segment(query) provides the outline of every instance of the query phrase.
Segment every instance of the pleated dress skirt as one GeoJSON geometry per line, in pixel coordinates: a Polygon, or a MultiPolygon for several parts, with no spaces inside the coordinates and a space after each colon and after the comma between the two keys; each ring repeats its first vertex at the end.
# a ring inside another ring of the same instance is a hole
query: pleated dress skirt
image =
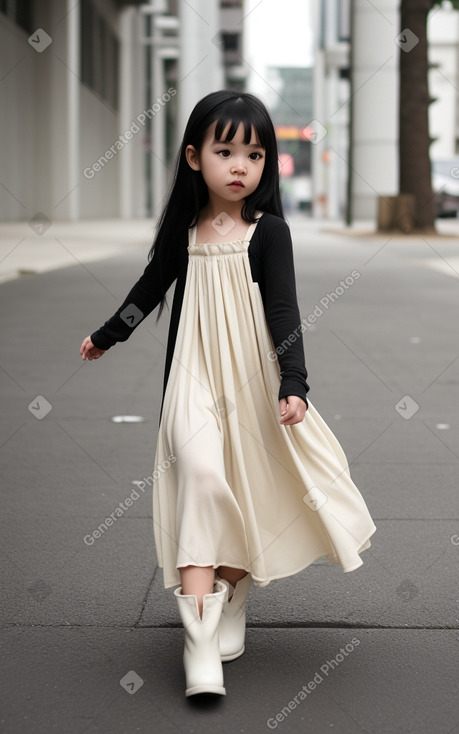
{"type": "Polygon", "coordinates": [[[348,463],[339,442],[310,401],[303,422],[290,426],[280,425],[279,402],[280,370],[266,319],[259,285],[252,280],[248,249],[256,222],[247,231],[246,239],[225,243],[196,244],[196,227],[190,230],[187,276],[174,354],[166,388],[156,450],[153,492],[153,524],[158,563],[163,570],[164,588],[181,584],[179,568],[189,566],[228,566],[250,571],[255,586],[266,587],[272,580],[296,574],[319,558],[326,557],[330,563],[339,564],[345,573],[362,566],[361,552],[371,546],[370,538],[376,529],[363,497],[351,479],[348,463]]]}

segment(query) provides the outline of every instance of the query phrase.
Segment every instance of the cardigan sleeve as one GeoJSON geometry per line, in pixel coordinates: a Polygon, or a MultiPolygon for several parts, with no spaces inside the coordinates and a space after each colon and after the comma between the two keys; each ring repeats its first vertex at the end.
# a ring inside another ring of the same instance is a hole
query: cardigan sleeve
{"type": "Polygon", "coordinates": [[[302,328],[297,298],[292,242],[290,230],[285,220],[277,217],[271,217],[266,222],[267,226],[261,244],[261,263],[263,287],[261,288],[265,309],[266,320],[272,337],[280,369],[281,382],[279,392],[279,399],[293,395],[300,397],[308,405],[306,395],[309,390],[309,386],[306,381],[308,375],[305,363],[302,328]]]}
{"type": "Polygon", "coordinates": [[[151,312],[159,303],[173,282],[177,277],[179,269],[179,258],[167,258],[162,277],[156,252],[146,266],[142,275],[129,292],[118,310],[98,329],[90,337],[94,345],[100,349],[107,350],[118,342],[126,341],[137,327],[151,312]]]}

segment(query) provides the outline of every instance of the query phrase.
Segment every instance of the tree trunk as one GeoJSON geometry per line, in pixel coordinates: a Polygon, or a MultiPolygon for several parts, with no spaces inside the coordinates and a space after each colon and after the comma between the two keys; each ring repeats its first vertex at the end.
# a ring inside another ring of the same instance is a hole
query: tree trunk
{"type": "Polygon", "coordinates": [[[433,5],[432,0],[401,0],[400,71],[399,124],[399,192],[414,195],[416,200],[415,223],[416,230],[429,231],[435,230],[435,211],[431,179],[431,172],[429,152],[430,141],[428,119],[429,102],[428,81],[427,15],[433,5]],[[409,50],[414,38],[412,32],[420,40],[409,50]],[[403,33],[407,28],[411,33],[403,33]]]}

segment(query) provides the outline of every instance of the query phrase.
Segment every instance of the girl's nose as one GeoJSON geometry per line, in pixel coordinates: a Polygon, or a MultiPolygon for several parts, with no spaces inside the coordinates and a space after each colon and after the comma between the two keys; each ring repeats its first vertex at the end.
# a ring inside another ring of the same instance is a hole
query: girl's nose
{"type": "Polygon", "coordinates": [[[237,161],[233,163],[232,170],[235,173],[245,173],[246,169],[245,163],[241,161],[237,161]]]}

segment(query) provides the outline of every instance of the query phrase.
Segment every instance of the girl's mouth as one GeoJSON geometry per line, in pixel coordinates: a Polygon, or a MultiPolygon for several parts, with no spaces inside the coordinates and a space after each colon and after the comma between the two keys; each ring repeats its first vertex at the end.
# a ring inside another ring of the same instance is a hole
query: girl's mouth
{"type": "Polygon", "coordinates": [[[235,190],[239,190],[242,188],[244,188],[244,184],[240,181],[233,181],[232,183],[228,184],[229,187],[235,189],[235,190]]]}

